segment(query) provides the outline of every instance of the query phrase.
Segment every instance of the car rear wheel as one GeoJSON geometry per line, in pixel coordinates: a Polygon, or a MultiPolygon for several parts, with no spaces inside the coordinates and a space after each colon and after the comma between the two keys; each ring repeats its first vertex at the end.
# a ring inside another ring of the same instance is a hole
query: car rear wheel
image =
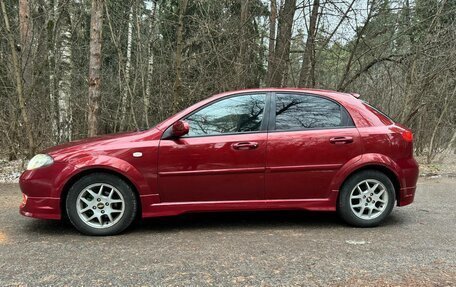
{"type": "Polygon", "coordinates": [[[125,230],[133,221],[135,217],[137,209],[137,203],[135,195],[130,185],[118,177],[110,174],[102,173],[95,173],[86,176],[80,179],[73,184],[69,190],[66,200],[66,211],[69,219],[74,226],[82,233],[89,235],[115,235],[125,230]]]}
{"type": "Polygon", "coordinates": [[[395,192],[394,187],[390,179],[384,173],[373,170],[366,170],[355,174],[348,179],[341,188],[338,205],[338,211],[342,218],[350,225],[361,227],[371,227],[379,225],[391,212],[394,206],[395,200],[395,192]]]}

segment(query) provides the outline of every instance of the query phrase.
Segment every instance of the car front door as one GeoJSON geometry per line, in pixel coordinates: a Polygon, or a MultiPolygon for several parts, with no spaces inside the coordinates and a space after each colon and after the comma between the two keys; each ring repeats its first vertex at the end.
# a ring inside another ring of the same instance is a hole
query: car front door
{"type": "Polygon", "coordinates": [[[338,103],[330,99],[320,96],[304,94],[277,93],[271,102],[275,102],[275,113],[271,111],[271,118],[270,131],[268,136],[266,182],[266,187],[265,191],[267,199],[321,199],[328,198],[330,193],[329,186],[334,175],[346,162],[362,152],[361,147],[359,133],[347,111],[338,103]]]}
{"type": "Polygon", "coordinates": [[[165,138],[160,141],[159,151],[158,182],[161,202],[223,201],[244,200],[255,200],[264,199],[264,178],[267,136],[267,124],[264,116],[268,95],[264,93],[256,93],[231,96],[217,100],[182,118],[191,126],[188,134],[179,138],[165,138]]]}

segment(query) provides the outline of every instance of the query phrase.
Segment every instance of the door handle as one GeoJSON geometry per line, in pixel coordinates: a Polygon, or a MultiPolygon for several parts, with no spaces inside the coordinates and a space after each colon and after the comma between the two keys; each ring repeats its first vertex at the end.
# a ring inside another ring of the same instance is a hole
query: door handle
{"type": "Polygon", "coordinates": [[[343,144],[352,143],[353,141],[353,137],[334,137],[329,139],[330,143],[335,144],[343,144]]]}
{"type": "Polygon", "coordinates": [[[254,149],[258,147],[258,143],[256,142],[240,142],[232,145],[233,148],[237,150],[247,150],[254,149]]]}

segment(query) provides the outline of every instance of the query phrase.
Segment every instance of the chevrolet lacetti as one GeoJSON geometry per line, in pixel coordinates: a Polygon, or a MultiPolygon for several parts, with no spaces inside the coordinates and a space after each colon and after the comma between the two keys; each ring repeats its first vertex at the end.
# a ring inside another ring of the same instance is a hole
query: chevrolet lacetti
{"type": "Polygon", "coordinates": [[[112,235],[122,232],[139,216],[143,218],[176,215],[190,212],[280,210],[297,209],[317,211],[336,211],[350,225],[364,227],[378,226],[390,214],[394,205],[405,206],[413,202],[418,174],[418,166],[413,156],[413,135],[411,131],[394,122],[384,114],[360,99],[358,95],[323,90],[271,88],[226,92],[204,100],[182,111],[148,130],[86,139],[54,147],[32,158],[20,179],[20,186],[24,196],[19,212],[26,216],[44,219],[68,219],[81,233],[92,235],[112,235]]]}

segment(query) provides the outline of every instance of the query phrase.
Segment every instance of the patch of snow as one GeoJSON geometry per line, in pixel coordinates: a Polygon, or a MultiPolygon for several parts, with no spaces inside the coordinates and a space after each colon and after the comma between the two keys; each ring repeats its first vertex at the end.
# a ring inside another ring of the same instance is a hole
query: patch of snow
{"type": "Polygon", "coordinates": [[[346,243],[353,245],[363,245],[367,243],[369,243],[369,242],[362,240],[347,240],[346,243]]]}
{"type": "Polygon", "coordinates": [[[0,160],[0,183],[18,183],[20,175],[24,169],[23,166],[23,161],[19,160],[12,161],[0,160]]]}

